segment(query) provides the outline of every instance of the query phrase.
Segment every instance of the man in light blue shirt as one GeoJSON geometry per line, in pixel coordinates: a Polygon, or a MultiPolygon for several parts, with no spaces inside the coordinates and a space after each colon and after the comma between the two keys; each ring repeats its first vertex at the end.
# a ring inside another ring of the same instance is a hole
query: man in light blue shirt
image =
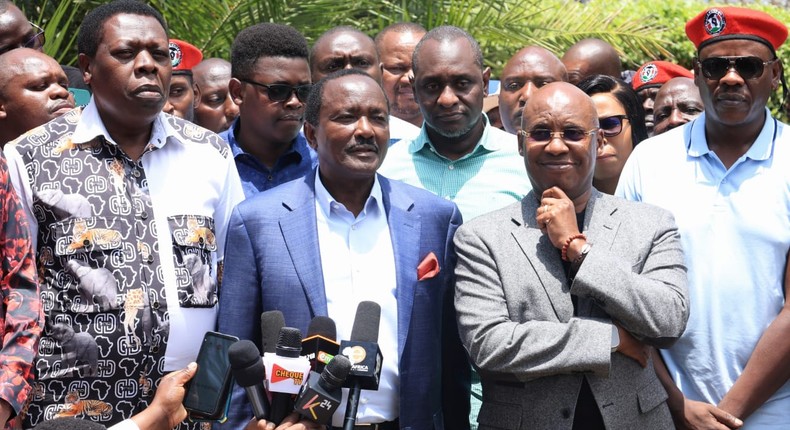
{"type": "Polygon", "coordinates": [[[780,83],[782,68],[775,52],[788,35],[785,25],[766,14],[742,8],[721,7],[704,11],[688,23],[685,30],[698,49],[695,61],[695,77],[706,111],[693,121],[639,144],[625,165],[616,195],[668,208],[676,218],[687,260],[691,309],[686,332],[672,348],[661,351],[675,385],[666,383],[676,423],[696,428],[790,429],[790,343],[786,339],[790,322],[790,308],[786,299],[790,285],[786,275],[790,240],[790,130],[766,109],[766,101],[780,83]]]}
{"type": "Polygon", "coordinates": [[[457,204],[465,221],[520,200],[531,188],[523,167],[515,136],[490,126],[487,117],[482,113],[483,99],[486,94],[491,70],[484,68],[482,54],[476,40],[459,28],[446,26],[434,29],[427,33],[416,47],[413,57],[414,76],[412,83],[415,97],[423,115],[424,121],[420,134],[416,139],[402,142],[392,147],[380,171],[384,175],[428,190],[457,204]]]}
{"type": "MultiPolygon", "coordinates": [[[[480,46],[468,33],[456,27],[446,26],[433,29],[424,36],[415,49],[412,63],[414,74],[412,81],[415,98],[425,119],[420,134],[415,140],[401,142],[392,146],[379,172],[384,176],[426,189],[456,203],[465,221],[521,200],[531,189],[518,149],[516,136],[491,126],[482,111],[490,76],[490,68],[484,67],[480,46]]],[[[482,402],[482,390],[477,374],[472,372],[472,403],[471,426],[476,429],[476,417],[482,402]]]]}

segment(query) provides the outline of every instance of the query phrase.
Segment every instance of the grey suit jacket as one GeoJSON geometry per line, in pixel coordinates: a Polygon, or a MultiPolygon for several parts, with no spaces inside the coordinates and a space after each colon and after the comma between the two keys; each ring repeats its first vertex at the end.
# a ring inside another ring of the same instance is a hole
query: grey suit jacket
{"type": "Polygon", "coordinates": [[[534,221],[539,199],[532,191],[519,203],[477,218],[461,226],[454,238],[457,254],[455,301],[461,339],[473,362],[479,369],[483,385],[483,404],[478,420],[481,429],[570,429],[583,378],[587,378],[607,429],[665,429],[674,427],[666,403],[667,394],[656,377],[652,362],[644,370],[638,363],[619,353],[611,353],[612,319],[642,341],[658,347],[668,347],[683,333],[688,317],[686,270],[678,233],[672,214],[662,209],[609,196],[594,190],[585,214],[584,230],[591,248],[570,286],[558,252],[534,221]],[[575,317],[571,294],[579,297],[579,308],[575,317]]]}

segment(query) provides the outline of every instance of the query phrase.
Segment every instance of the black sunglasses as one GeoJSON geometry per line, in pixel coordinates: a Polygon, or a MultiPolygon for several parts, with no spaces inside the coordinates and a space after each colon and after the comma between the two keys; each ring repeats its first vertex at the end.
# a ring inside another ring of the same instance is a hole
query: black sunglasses
{"type": "Polygon", "coordinates": [[[730,69],[734,68],[737,73],[744,79],[755,79],[760,77],[764,71],[764,66],[771,64],[779,59],[777,58],[764,62],[761,58],[753,56],[745,56],[743,57],[713,57],[699,61],[702,74],[708,79],[714,80],[718,80],[725,76],[730,69]]]}
{"type": "Polygon", "coordinates": [[[264,84],[249,80],[243,79],[239,79],[243,82],[260,87],[265,88],[269,99],[273,101],[280,102],[287,101],[294,92],[300,102],[306,102],[312,87],[312,84],[293,86],[282,84],[264,84]]]}
{"type": "Polygon", "coordinates": [[[561,131],[554,131],[547,129],[537,128],[528,132],[523,130],[518,131],[530,141],[537,143],[545,143],[550,142],[555,136],[566,142],[579,142],[585,139],[589,135],[598,130],[596,129],[586,131],[576,128],[567,128],[561,131]]]}
{"type": "Polygon", "coordinates": [[[608,117],[599,118],[599,125],[602,130],[605,137],[613,137],[618,135],[622,132],[623,120],[626,119],[627,121],[627,115],[616,115],[608,117]]]}

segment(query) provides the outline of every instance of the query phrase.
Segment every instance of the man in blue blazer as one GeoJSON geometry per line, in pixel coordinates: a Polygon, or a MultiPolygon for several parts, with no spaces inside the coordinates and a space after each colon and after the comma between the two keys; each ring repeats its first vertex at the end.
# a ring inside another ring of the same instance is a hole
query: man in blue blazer
{"type": "MultiPolygon", "coordinates": [[[[375,424],[368,429],[468,429],[469,389],[469,361],[460,343],[452,303],[452,284],[455,259],[451,240],[462,218],[455,205],[428,192],[375,174],[386,153],[389,136],[387,100],[379,83],[360,71],[345,70],[328,76],[315,85],[307,104],[305,135],[319,156],[319,167],[311,174],[250,198],[235,209],[230,224],[220,303],[219,330],[261,344],[260,313],[271,310],[283,311],[286,325],[306,331],[312,318],[321,315],[332,317],[338,326],[338,338],[348,340],[357,304],[363,300],[375,300],[382,308],[379,342],[384,358],[379,391],[363,391],[357,424],[375,424]]],[[[245,393],[237,387],[226,427],[241,428],[252,416],[245,393]]],[[[342,426],[343,407],[334,415],[333,426],[342,426]]]]}

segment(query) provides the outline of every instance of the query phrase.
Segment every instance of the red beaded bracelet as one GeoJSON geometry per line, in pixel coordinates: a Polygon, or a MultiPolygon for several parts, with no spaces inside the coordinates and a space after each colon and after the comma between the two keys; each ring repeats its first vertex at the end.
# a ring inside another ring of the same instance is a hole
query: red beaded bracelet
{"type": "Polygon", "coordinates": [[[574,240],[579,239],[583,239],[586,241],[587,239],[585,235],[580,233],[580,234],[573,235],[568,237],[561,249],[561,256],[562,260],[568,262],[567,253],[569,246],[574,240]]]}

